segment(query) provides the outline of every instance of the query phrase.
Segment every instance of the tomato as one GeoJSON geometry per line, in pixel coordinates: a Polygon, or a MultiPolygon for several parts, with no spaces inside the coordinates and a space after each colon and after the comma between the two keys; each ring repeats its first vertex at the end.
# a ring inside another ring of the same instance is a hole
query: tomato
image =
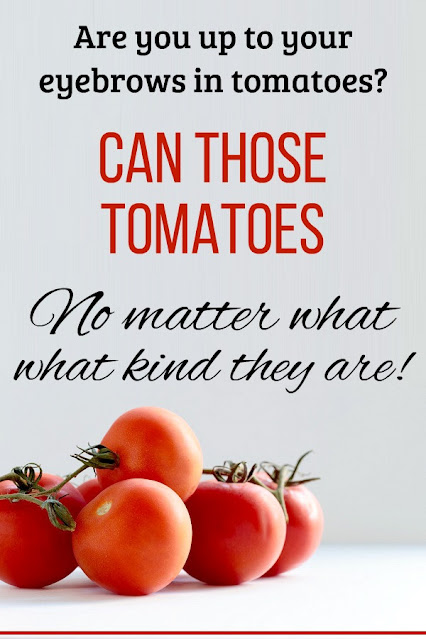
{"type": "Polygon", "coordinates": [[[223,483],[216,481],[208,481],[202,483],[186,503],[191,518],[193,529],[193,541],[190,553],[184,569],[192,576],[209,584],[221,584],[232,585],[255,579],[263,574],[275,563],[283,547],[286,531],[285,517],[281,507],[275,497],[265,489],[250,483],[223,483]]]}
{"type": "MultiPolygon", "coordinates": [[[[49,520],[47,512],[35,504],[23,501],[15,502],[0,499],[0,579],[9,584],[24,588],[40,588],[61,580],[73,571],[77,566],[72,549],[72,533],[55,528],[49,520]]],[[[69,510],[75,519],[86,502],[76,488],[69,483],[58,492],[57,497],[69,510]]],[[[40,481],[40,486],[47,489],[54,487],[62,481],[60,477],[44,473],[40,481]]],[[[8,494],[17,492],[16,486],[10,481],[0,482],[0,494],[8,494]]]]}
{"type": "Polygon", "coordinates": [[[174,579],[183,567],[190,549],[192,532],[189,514],[183,502],[176,493],[166,486],[155,481],[143,479],[129,479],[108,487],[84,507],[77,519],[77,526],[73,536],[73,548],[78,563],[88,577],[99,585],[118,594],[127,595],[145,595],[162,589],[174,579]]]}
{"type": "Polygon", "coordinates": [[[119,466],[113,470],[98,470],[97,475],[102,489],[116,482],[131,478],[143,478],[158,481],[172,488],[184,501],[195,491],[202,474],[202,454],[200,445],[195,435],[184,419],[166,409],[153,407],[144,407],[131,410],[120,416],[113,424],[103,439],[101,443],[119,455],[119,466]]]}
{"type": "MultiPolygon", "coordinates": [[[[304,562],[315,552],[320,543],[323,531],[324,523],[323,511],[315,495],[303,484],[286,487],[284,491],[284,499],[288,515],[287,534],[281,554],[275,564],[263,576],[275,576],[292,569],[304,562]]],[[[267,485],[275,489],[276,485],[271,481],[266,473],[258,473],[259,478],[267,485]]]]}
{"type": "Polygon", "coordinates": [[[97,479],[96,479],[91,479],[86,481],[79,486],[78,485],[78,489],[87,504],[90,501],[102,491],[102,489],[97,479]]]}

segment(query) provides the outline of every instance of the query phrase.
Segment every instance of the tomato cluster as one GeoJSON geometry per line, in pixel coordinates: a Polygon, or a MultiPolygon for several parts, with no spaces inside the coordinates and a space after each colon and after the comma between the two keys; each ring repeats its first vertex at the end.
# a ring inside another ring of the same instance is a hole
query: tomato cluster
{"type": "Polygon", "coordinates": [[[313,554],[320,542],[323,526],[323,514],[318,501],[305,485],[306,479],[298,481],[295,475],[299,467],[265,465],[248,470],[244,463],[234,464],[230,462],[211,471],[203,471],[201,447],[193,431],[181,417],[163,408],[145,407],[128,411],[115,421],[99,445],[74,456],[84,465],[65,479],[37,471],[30,465],[0,477],[0,579],[17,587],[40,588],[60,580],[72,572],[77,565],[97,584],[115,593],[125,595],[144,595],[163,589],[184,569],[193,577],[209,584],[237,584],[264,576],[273,576],[294,568],[313,554]],[[67,481],[89,466],[96,468],[97,477],[82,484],[77,488],[67,481]],[[203,472],[213,474],[215,479],[200,482],[203,472]]]}

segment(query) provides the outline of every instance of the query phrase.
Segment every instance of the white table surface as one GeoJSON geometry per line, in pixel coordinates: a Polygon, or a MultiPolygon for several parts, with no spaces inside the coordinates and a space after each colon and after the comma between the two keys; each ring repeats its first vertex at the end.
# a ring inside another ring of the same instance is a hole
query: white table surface
{"type": "Polygon", "coordinates": [[[405,630],[426,631],[426,546],[322,546],[314,557],[302,567],[281,577],[261,580],[233,587],[211,587],[198,582],[183,573],[163,591],[146,597],[122,597],[111,594],[95,586],[79,570],[61,582],[43,590],[19,590],[0,583],[0,631],[34,630],[43,631],[81,630],[144,631],[178,630],[182,631],[225,630],[278,631],[405,630]]]}

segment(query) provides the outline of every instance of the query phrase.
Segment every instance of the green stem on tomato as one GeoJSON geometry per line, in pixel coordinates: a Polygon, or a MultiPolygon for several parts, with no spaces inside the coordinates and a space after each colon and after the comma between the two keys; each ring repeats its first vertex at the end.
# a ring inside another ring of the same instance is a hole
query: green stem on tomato
{"type": "Polygon", "coordinates": [[[297,479],[295,477],[299,470],[301,464],[305,457],[313,451],[308,451],[301,456],[294,466],[287,464],[280,466],[275,465],[270,462],[261,462],[260,467],[277,487],[272,488],[262,481],[255,472],[259,465],[254,465],[249,472],[246,462],[241,462],[236,464],[231,461],[225,462],[223,466],[216,466],[211,469],[204,469],[202,474],[213,475],[218,481],[234,483],[240,483],[249,482],[259,486],[267,490],[275,496],[282,508],[287,524],[289,519],[284,497],[284,491],[287,486],[294,486],[318,480],[318,477],[311,478],[297,479]]]}
{"type": "Polygon", "coordinates": [[[285,504],[284,495],[284,491],[286,480],[287,468],[286,464],[280,468],[277,480],[277,487],[274,489],[268,486],[263,482],[255,475],[250,479],[251,482],[264,488],[268,490],[278,501],[282,508],[287,524],[289,520],[287,509],[285,504]]]}
{"type": "Polygon", "coordinates": [[[36,497],[32,495],[25,493],[16,492],[12,493],[4,494],[0,495],[0,500],[4,500],[13,502],[18,501],[26,501],[31,502],[38,505],[38,506],[43,507],[43,501],[36,497]]]}
{"type": "Polygon", "coordinates": [[[81,473],[91,466],[84,464],[75,471],[69,474],[58,484],[52,488],[48,489],[39,489],[38,495],[45,496],[53,494],[60,491],[65,485],[75,478],[81,473]]]}
{"type": "Polygon", "coordinates": [[[82,462],[81,466],[61,480],[58,484],[48,489],[40,488],[39,483],[42,476],[42,468],[36,464],[28,464],[21,468],[15,468],[10,472],[0,477],[0,482],[12,481],[19,491],[0,495],[0,500],[5,500],[13,502],[24,501],[33,503],[47,510],[51,523],[59,529],[71,531],[75,530],[75,522],[67,508],[58,500],[51,498],[54,494],[59,492],[66,484],[88,468],[115,469],[119,464],[119,459],[117,454],[102,445],[81,449],[79,453],[71,456],[82,462]],[[36,476],[35,467],[40,470],[36,476]]]}
{"type": "Polygon", "coordinates": [[[6,481],[11,481],[14,483],[17,481],[19,481],[19,475],[16,473],[12,471],[12,472],[0,476],[0,483],[6,481]]]}
{"type": "Polygon", "coordinates": [[[286,521],[288,523],[288,515],[284,499],[284,488],[288,472],[286,464],[279,469],[277,481],[277,487],[274,489],[266,485],[255,473],[258,465],[254,465],[249,471],[246,462],[242,462],[235,464],[232,462],[225,462],[224,466],[216,466],[211,469],[203,469],[203,474],[209,475],[213,475],[218,481],[230,483],[252,483],[265,489],[276,497],[284,513],[286,521]]]}

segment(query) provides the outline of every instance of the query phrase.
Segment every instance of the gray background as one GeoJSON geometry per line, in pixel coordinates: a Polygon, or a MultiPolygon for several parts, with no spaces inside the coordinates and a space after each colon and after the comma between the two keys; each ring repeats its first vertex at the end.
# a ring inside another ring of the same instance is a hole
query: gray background
{"type": "Polygon", "coordinates": [[[2,417],[0,460],[2,471],[25,461],[38,461],[51,472],[63,473],[74,468],[68,456],[77,444],[96,443],[116,416],[131,407],[145,404],[166,406],[186,417],[201,441],[208,466],[227,458],[292,460],[311,447],[315,452],[305,467],[323,478],[314,488],[323,505],[326,518],[325,539],[331,542],[421,542],[425,539],[424,314],[424,144],[423,22],[426,17],[425,2],[412,0],[267,2],[113,2],[109,0],[64,2],[26,0],[1,4],[2,41],[1,66],[2,99],[1,190],[1,381],[2,417]],[[236,255],[211,255],[207,249],[196,255],[132,255],[123,245],[117,255],[108,255],[107,218],[100,210],[101,201],[165,202],[171,212],[179,201],[188,201],[193,211],[201,201],[296,202],[301,204],[313,200],[323,205],[325,246],[320,255],[252,255],[242,247],[236,255]],[[172,357],[198,359],[221,347],[223,363],[243,352],[255,354],[267,346],[275,359],[315,360],[318,368],[294,396],[285,392],[283,383],[259,382],[229,383],[225,374],[210,382],[121,382],[119,374],[101,383],[11,381],[20,358],[48,358],[59,346],[71,362],[80,357],[96,358],[106,352],[123,364],[144,346],[153,358],[163,352],[172,357]],[[244,73],[370,73],[381,66],[389,70],[382,94],[273,94],[235,95],[229,90],[222,94],[78,94],[66,101],[39,92],[38,81],[44,73],[85,73],[92,65],[107,73],[192,73],[196,65],[227,77],[237,69],[244,73]],[[199,161],[189,159],[196,130],[285,132],[326,131],[326,185],[238,184],[202,185],[199,161]],[[294,57],[283,56],[279,44],[266,52],[248,52],[241,43],[226,58],[198,48],[195,38],[192,50],[156,52],[143,59],[133,49],[92,51],[72,49],[81,23],[94,30],[232,29],[239,35],[248,27],[272,30],[353,30],[350,49],[338,51],[302,51],[294,57]],[[135,131],[181,131],[184,143],[183,184],[146,185],[142,179],[127,184],[105,185],[98,176],[98,140],[105,130],[119,131],[127,141],[135,131]],[[263,334],[253,326],[243,332],[120,331],[119,320],[132,306],[196,306],[206,301],[256,307],[264,300],[282,320],[277,327],[263,334]],[[63,285],[74,289],[77,299],[101,288],[116,314],[104,329],[80,339],[68,324],[55,337],[29,323],[29,309],[42,293],[63,285]],[[394,325],[386,331],[289,331],[286,326],[297,306],[326,306],[339,293],[346,308],[380,305],[387,300],[402,308],[394,325]],[[411,351],[419,352],[401,381],[327,383],[320,378],[324,366],[338,357],[367,354],[376,362],[391,358],[401,365],[411,351]]]}

